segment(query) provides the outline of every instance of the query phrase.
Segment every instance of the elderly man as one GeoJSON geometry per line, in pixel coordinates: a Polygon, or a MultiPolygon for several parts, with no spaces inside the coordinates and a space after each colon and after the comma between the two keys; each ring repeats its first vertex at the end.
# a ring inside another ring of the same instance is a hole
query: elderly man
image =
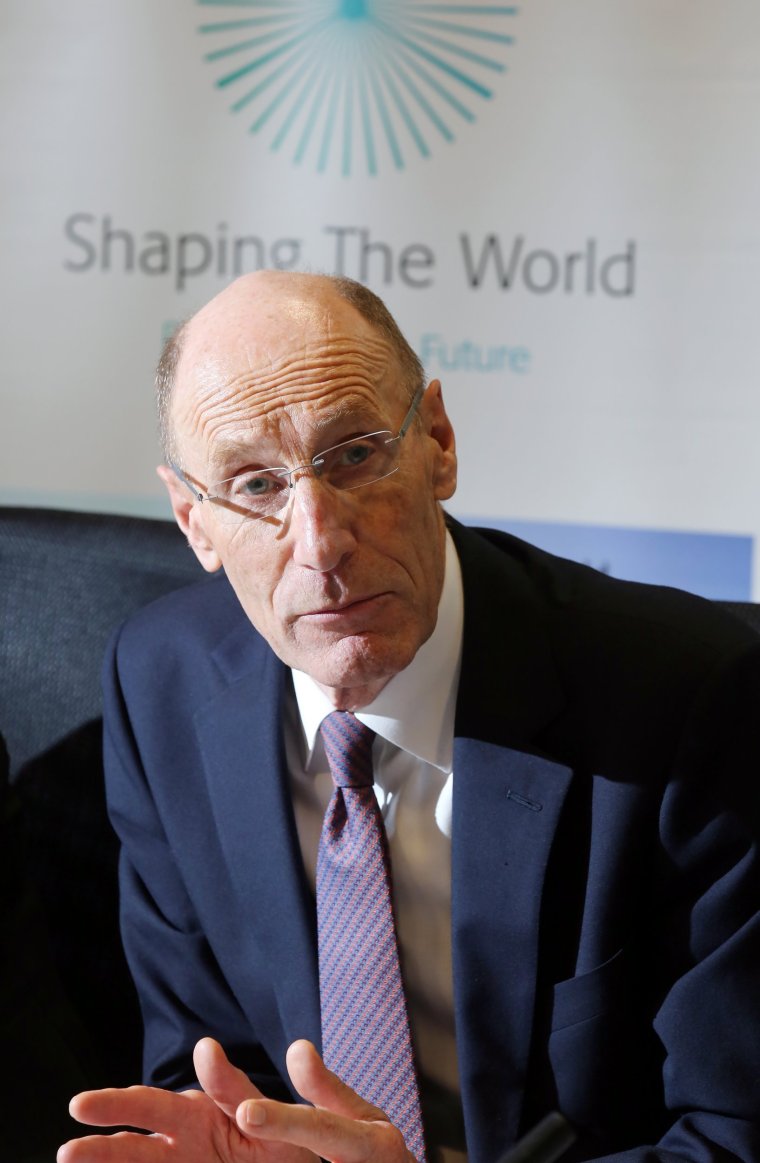
{"type": "Polygon", "coordinates": [[[125,1124],[154,1133],[86,1137],[61,1147],[59,1163],[235,1163],[323,1158],[345,1163],[462,1157],[492,1163],[543,1114],[559,1109],[576,1130],[575,1158],[758,1159],[760,1054],[758,798],[760,643],[750,631],[688,595],[615,581],[497,533],[464,529],[442,512],[457,483],[454,437],[437,380],[425,386],[419,363],[379,299],[350,280],[262,271],[232,284],[182,328],[159,367],[159,395],[168,465],[160,469],[179,525],[211,579],[152,605],[118,633],[106,671],[106,761],[111,815],[122,842],[123,934],[145,1019],[145,1087],[80,1094],[71,1105],[76,1119],[99,1126],[125,1124]]]}

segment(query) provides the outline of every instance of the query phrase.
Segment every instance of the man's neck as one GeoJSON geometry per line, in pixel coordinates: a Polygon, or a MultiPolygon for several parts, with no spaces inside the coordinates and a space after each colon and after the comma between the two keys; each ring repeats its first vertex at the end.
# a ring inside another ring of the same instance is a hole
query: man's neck
{"type": "Polygon", "coordinates": [[[363,686],[332,688],[319,683],[315,683],[337,710],[349,711],[354,712],[372,703],[388,683],[390,675],[377,681],[363,686]]]}

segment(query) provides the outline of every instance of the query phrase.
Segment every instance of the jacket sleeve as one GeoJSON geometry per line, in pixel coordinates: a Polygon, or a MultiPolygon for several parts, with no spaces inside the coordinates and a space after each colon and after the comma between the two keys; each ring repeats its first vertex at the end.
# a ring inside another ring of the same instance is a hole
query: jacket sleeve
{"type": "Polygon", "coordinates": [[[657,895],[653,946],[661,960],[662,980],[669,982],[653,1022],[664,1048],[663,1093],[671,1121],[659,1141],[604,1158],[624,1160],[687,1160],[691,1163],[736,1160],[754,1163],[760,1158],[760,813],[760,648],[754,647],[725,667],[704,688],[689,719],[661,804],[655,886],[657,895]]]}
{"type": "MultiPolygon", "coordinates": [[[[118,635],[110,647],[104,669],[104,761],[110,818],[121,842],[120,879],[122,936],[129,965],[138,992],[144,1025],[143,1080],[148,1084],[174,1089],[197,1085],[192,1066],[192,1049],[198,1039],[211,1034],[223,1044],[229,1056],[268,1096],[286,1098],[289,1094],[253,1031],[217,961],[183,877],[144,765],[141,744],[130,721],[128,703],[119,677],[118,635]]],[[[186,812],[180,769],[174,776],[177,813],[186,812]]],[[[168,716],[151,730],[182,731],[182,724],[174,724],[168,716]]],[[[200,841],[196,860],[203,867],[204,854],[200,841]]]]}

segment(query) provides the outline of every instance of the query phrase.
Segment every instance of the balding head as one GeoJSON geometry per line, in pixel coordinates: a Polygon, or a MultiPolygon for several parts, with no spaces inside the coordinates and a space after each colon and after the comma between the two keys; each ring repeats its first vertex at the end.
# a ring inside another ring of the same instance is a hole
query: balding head
{"type": "Polygon", "coordinates": [[[157,401],[160,437],[164,455],[169,463],[179,463],[180,455],[172,420],[172,403],[181,363],[201,357],[206,361],[214,358],[214,346],[250,343],[270,323],[288,299],[292,306],[300,302],[302,312],[308,310],[308,304],[325,304],[333,297],[354,308],[361,318],[390,344],[398,360],[403,389],[410,401],[424,380],[424,369],[418,357],[404,337],[395,320],[381,299],[361,283],[345,277],[270,270],[244,275],[231,284],[178,328],[165,344],[156,372],[157,401]]]}

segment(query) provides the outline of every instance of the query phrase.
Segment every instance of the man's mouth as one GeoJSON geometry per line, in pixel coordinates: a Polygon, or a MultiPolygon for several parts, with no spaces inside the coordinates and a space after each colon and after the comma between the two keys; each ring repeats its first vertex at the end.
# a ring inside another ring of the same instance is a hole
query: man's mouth
{"type": "Polygon", "coordinates": [[[315,608],[305,612],[299,616],[303,618],[328,621],[336,621],[347,620],[370,612],[384,600],[390,596],[386,591],[378,594],[373,594],[315,608]]]}

